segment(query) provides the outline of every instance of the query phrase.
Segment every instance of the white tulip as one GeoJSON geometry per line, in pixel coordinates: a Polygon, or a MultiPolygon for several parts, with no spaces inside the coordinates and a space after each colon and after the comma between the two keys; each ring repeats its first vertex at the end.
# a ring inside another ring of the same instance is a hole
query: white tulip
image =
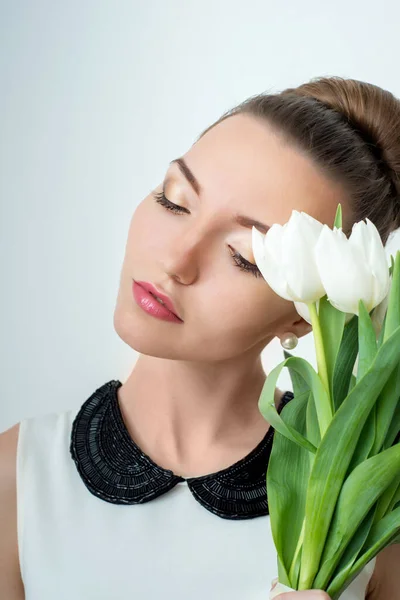
{"type": "Polygon", "coordinates": [[[346,323],[354,315],[358,315],[359,300],[362,299],[368,312],[381,303],[389,292],[389,271],[384,247],[375,225],[368,219],[355,223],[348,239],[340,227],[331,229],[304,212],[293,211],[289,220],[285,225],[273,224],[265,236],[253,226],[252,231],[252,243],[254,258],[261,273],[268,284],[279,296],[294,303],[296,310],[307,322],[312,323],[307,304],[316,303],[318,313],[319,299],[327,294],[329,302],[337,309],[346,313],[346,323]]]}
{"type": "Polygon", "coordinates": [[[285,225],[273,224],[265,236],[253,226],[252,231],[252,242],[253,254],[257,265],[268,284],[279,296],[294,302],[308,303],[315,302],[326,293],[322,284],[316,263],[314,250],[323,226],[320,222],[307,214],[293,210],[289,220],[285,225]]]}
{"type": "Polygon", "coordinates": [[[346,237],[341,228],[330,229],[327,225],[324,225],[315,248],[315,258],[322,283],[331,304],[340,311],[358,315],[358,308],[359,300],[362,299],[368,312],[380,303],[388,293],[389,285],[389,272],[385,250],[376,227],[370,220],[366,218],[367,222],[361,221],[354,224],[349,238],[346,237]]]}

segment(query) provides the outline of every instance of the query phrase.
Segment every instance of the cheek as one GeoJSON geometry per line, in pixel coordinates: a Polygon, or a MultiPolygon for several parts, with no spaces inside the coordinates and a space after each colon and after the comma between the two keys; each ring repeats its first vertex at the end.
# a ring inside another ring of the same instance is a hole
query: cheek
{"type": "Polygon", "coordinates": [[[128,247],[132,250],[131,255],[136,256],[142,261],[147,257],[151,259],[161,255],[175,240],[179,240],[182,232],[182,228],[179,218],[169,213],[155,201],[152,195],[148,195],[137,207],[132,217],[128,235],[128,247]]]}
{"type": "Polygon", "coordinates": [[[202,307],[201,323],[208,323],[212,331],[219,334],[219,340],[225,339],[229,343],[233,343],[236,339],[242,342],[245,338],[250,342],[262,338],[282,315],[285,309],[282,305],[282,299],[275,294],[260,280],[251,281],[252,275],[236,272],[232,266],[232,273],[224,277],[216,276],[216,285],[210,286],[208,290],[199,291],[199,296],[203,298],[202,307]]]}
{"type": "MultiPolygon", "coordinates": [[[[279,323],[285,310],[285,302],[274,293],[262,279],[255,279],[251,274],[241,273],[239,268],[230,263],[231,259],[228,250],[226,256],[219,254],[201,267],[205,282],[183,294],[182,302],[186,309],[186,326],[196,333],[198,342],[206,344],[216,340],[227,349],[259,340],[279,323]]],[[[145,262],[152,267],[156,258],[162,256],[163,251],[168,248],[171,241],[179,238],[181,232],[179,218],[164,214],[162,209],[150,195],[139,204],[132,217],[129,229],[126,251],[125,268],[134,273],[147,273],[145,262]]]]}
{"type": "Polygon", "coordinates": [[[127,243],[127,253],[133,259],[137,258],[143,261],[146,256],[151,256],[153,252],[157,250],[157,248],[162,246],[162,234],[164,229],[160,223],[160,217],[154,209],[153,203],[155,203],[152,197],[148,196],[137,207],[132,217],[129,229],[127,243]]]}

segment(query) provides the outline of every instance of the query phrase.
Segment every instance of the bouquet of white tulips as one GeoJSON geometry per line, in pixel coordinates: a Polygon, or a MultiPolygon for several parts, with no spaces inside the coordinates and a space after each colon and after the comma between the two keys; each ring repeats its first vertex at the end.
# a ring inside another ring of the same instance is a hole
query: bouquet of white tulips
{"type": "Polygon", "coordinates": [[[349,237],[343,233],[341,207],[339,203],[333,230],[306,214],[295,211],[286,225],[273,224],[265,236],[253,227],[253,251],[256,263],[268,284],[281,297],[294,302],[298,313],[312,325],[316,351],[317,371],[305,360],[285,352],[285,360],[269,373],[259,400],[259,408],[265,418],[276,430],[267,472],[267,485],[271,530],[277,552],[279,585],[294,590],[320,589],[336,600],[369,561],[387,546],[400,540],[400,251],[389,265],[376,227],[368,219],[355,224],[349,237]],[[295,398],[278,415],[274,403],[275,388],[280,373],[285,366],[289,369],[295,398]]]}

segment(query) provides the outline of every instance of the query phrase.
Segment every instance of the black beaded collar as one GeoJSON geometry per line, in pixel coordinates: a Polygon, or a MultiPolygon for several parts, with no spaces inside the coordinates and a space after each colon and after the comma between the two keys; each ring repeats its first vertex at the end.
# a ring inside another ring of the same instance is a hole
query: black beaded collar
{"type": "MultiPolygon", "coordinates": [[[[103,500],[117,504],[136,504],[148,502],[167,492],[180,482],[185,481],[194,497],[201,505],[214,514],[226,519],[247,519],[269,514],[266,490],[266,477],[267,465],[272,446],[274,428],[271,426],[262,440],[249,454],[232,465],[215,473],[197,477],[186,478],[176,475],[171,471],[159,466],[137,446],[131,437],[124,422],[118,401],[117,390],[123,384],[118,380],[111,380],[96,390],[80,408],[73,422],[70,447],[71,454],[82,480],[91,493],[103,500]]],[[[279,414],[286,403],[293,398],[293,393],[289,390],[283,394],[278,410],[279,414]]]]}

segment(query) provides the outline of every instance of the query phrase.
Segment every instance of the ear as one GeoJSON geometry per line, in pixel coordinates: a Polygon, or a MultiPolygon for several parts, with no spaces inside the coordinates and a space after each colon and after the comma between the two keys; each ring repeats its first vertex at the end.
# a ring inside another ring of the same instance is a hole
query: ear
{"type": "Polygon", "coordinates": [[[312,325],[306,321],[301,317],[298,323],[296,323],[296,328],[298,332],[299,333],[296,333],[297,337],[300,338],[306,335],[312,331],[312,325]]]}
{"type": "Polygon", "coordinates": [[[276,334],[279,337],[283,336],[286,333],[293,333],[299,338],[303,337],[312,331],[312,325],[300,316],[297,314],[298,318],[290,324],[290,322],[276,334]]]}

